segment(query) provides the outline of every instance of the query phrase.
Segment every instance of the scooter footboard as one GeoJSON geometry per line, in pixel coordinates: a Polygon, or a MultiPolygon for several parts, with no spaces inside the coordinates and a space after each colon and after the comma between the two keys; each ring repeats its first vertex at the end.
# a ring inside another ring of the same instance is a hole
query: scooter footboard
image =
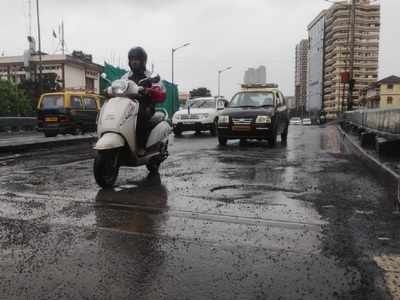
{"type": "Polygon", "coordinates": [[[120,135],[116,133],[105,133],[97,142],[94,148],[96,150],[104,150],[120,148],[124,146],[125,142],[124,138],[120,135]]]}

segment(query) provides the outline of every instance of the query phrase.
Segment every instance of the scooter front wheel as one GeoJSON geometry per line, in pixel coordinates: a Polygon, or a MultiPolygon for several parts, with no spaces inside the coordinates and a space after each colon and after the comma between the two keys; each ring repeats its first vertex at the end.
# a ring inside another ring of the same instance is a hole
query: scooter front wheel
{"type": "Polygon", "coordinates": [[[152,162],[151,162],[148,164],[146,166],[148,170],[151,174],[157,174],[159,172],[159,168],[161,163],[156,161],[152,162]]]}
{"type": "Polygon", "coordinates": [[[118,154],[118,150],[104,150],[102,151],[98,151],[94,162],[94,176],[97,183],[100,187],[105,188],[111,188],[114,184],[118,176],[119,171],[118,154]]]}

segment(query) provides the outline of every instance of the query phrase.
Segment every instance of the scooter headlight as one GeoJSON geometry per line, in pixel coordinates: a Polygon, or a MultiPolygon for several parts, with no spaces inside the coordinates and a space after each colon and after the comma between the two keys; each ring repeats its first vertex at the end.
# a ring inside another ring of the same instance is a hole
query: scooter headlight
{"type": "Polygon", "coordinates": [[[111,86],[112,90],[112,93],[115,95],[123,95],[126,91],[128,88],[128,82],[125,80],[117,80],[113,82],[111,86]]]}

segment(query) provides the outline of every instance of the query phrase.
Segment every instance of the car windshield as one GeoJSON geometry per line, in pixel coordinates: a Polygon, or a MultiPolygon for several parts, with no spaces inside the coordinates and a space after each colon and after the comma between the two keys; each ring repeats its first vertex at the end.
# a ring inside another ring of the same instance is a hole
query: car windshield
{"type": "Polygon", "coordinates": [[[62,95],[46,95],[48,96],[44,96],[41,104],[41,108],[44,109],[56,109],[63,108],[64,106],[64,96],[62,95]]]}
{"type": "Polygon", "coordinates": [[[193,100],[189,101],[190,108],[215,108],[216,104],[215,105],[215,100],[208,100],[210,99],[204,100],[206,99],[200,100],[200,99],[198,100],[193,100]]]}
{"type": "Polygon", "coordinates": [[[244,93],[239,93],[235,95],[230,104],[230,107],[256,107],[269,106],[273,106],[274,102],[274,96],[272,92],[242,92],[244,93]]]}

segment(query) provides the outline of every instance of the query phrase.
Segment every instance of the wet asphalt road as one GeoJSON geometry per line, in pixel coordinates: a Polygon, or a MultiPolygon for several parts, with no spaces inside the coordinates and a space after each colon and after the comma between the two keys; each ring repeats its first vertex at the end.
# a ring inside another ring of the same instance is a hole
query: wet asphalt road
{"type": "Polygon", "coordinates": [[[115,190],[98,190],[92,175],[93,153],[87,145],[68,147],[9,156],[0,156],[0,299],[392,299],[385,286],[383,274],[374,261],[374,257],[389,254],[400,254],[400,221],[392,212],[391,196],[379,180],[351,156],[343,152],[334,127],[298,127],[290,127],[288,144],[269,149],[267,143],[253,142],[240,146],[236,141],[223,148],[218,147],[216,139],[206,134],[199,136],[189,134],[177,139],[171,138],[170,157],[162,166],[160,177],[148,177],[146,168],[121,170],[115,190]]]}

